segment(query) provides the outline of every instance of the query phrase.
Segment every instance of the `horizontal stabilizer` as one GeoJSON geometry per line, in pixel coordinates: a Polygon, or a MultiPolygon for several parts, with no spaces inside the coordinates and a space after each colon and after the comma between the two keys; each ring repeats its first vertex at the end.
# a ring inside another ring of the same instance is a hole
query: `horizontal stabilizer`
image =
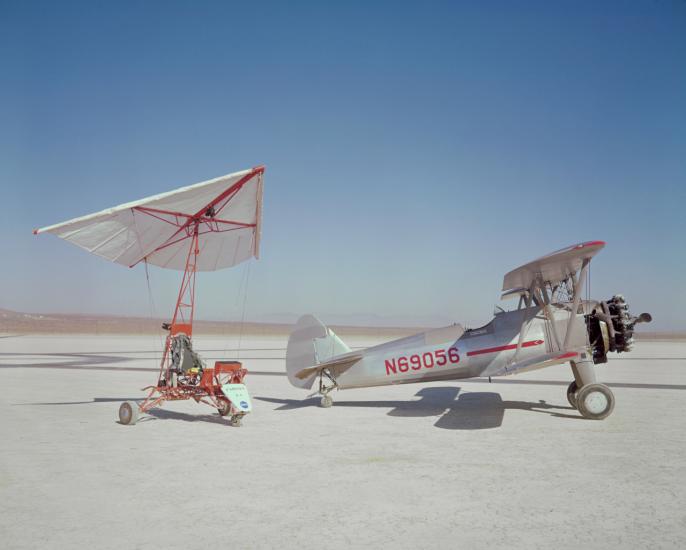
{"type": "Polygon", "coordinates": [[[325,369],[329,370],[336,375],[358,362],[363,356],[363,352],[353,352],[351,353],[339,356],[329,361],[298,371],[295,375],[299,380],[305,380],[314,374],[318,374],[325,369]]]}
{"type": "MultiPolygon", "coordinates": [[[[336,361],[340,358],[347,357],[351,352],[350,348],[329,328],[313,315],[304,315],[297,322],[293,329],[289,338],[286,356],[286,369],[289,382],[296,387],[308,389],[312,386],[316,374],[321,371],[325,364],[336,361]]],[[[336,368],[343,369],[339,364],[336,368]]]]}

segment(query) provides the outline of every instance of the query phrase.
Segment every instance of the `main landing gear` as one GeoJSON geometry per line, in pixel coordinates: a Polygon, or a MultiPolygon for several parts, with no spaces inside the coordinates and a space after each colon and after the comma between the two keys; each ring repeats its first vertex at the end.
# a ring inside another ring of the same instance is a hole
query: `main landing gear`
{"type": "Polygon", "coordinates": [[[584,418],[598,420],[608,417],[613,412],[615,401],[614,396],[610,388],[603,384],[596,383],[595,374],[593,370],[593,364],[590,360],[581,362],[572,362],[572,369],[575,379],[569,386],[567,390],[567,398],[571,406],[577,409],[584,418]]]}

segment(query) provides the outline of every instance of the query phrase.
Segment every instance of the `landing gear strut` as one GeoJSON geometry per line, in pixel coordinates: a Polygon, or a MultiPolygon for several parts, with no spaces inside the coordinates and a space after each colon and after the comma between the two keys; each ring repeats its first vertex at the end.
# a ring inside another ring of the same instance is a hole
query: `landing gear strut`
{"type": "Polygon", "coordinates": [[[333,404],[333,398],[329,393],[338,387],[335,379],[327,369],[325,369],[320,372],[319,383],[319,389],[318,393],[322,395],[320,403],[320,406],[324,408],[330,408],[333,404]],[[329,384],[324,380],[324,376],[328,379],[329,384]]]}
{"type": "Polygon", "coordinates": [[[576,392],[578,391],[578,387],[576,381],[572,381],[569,385],[567,391],[567,398],[569,403],[573,408],[577,409],[577,405],[576,392]]]}

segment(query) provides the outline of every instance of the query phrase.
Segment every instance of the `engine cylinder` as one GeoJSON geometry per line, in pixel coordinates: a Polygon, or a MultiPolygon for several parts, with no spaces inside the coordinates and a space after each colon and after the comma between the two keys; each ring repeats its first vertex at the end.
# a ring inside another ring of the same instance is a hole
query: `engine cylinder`
{"type": "Polygon", "coordinates": [[[586,316],[586,321],[589,338],[593,352],[594,363],[606,363],[608,352],[626,352],[631,351],[634,341],[633,337],[634,327],[637,322],[649,322],[650,316],[646,314],[636,317],[632,316],[629,311],[629,305],[620,293],[603,302],[599,302],[598,307],[586,316]]]}

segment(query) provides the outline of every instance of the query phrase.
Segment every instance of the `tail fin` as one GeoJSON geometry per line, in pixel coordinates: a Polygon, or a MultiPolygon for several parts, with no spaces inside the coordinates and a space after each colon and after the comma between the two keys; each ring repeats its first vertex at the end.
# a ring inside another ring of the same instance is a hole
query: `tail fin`
{"type": "Polygon", "coordinates": [[[297,322],[292,331],[288,342],[286,358],[286,369],[289,382],[294,386],[307,389],[311,388],[316,377],[316,373],[305,379],[300,379],[295,376],[301,370],[329,360],[335,356],[350,352],[350,348],[344,344],[332,330],[327,327],[313,315],[304,315],[297,322]]]}

